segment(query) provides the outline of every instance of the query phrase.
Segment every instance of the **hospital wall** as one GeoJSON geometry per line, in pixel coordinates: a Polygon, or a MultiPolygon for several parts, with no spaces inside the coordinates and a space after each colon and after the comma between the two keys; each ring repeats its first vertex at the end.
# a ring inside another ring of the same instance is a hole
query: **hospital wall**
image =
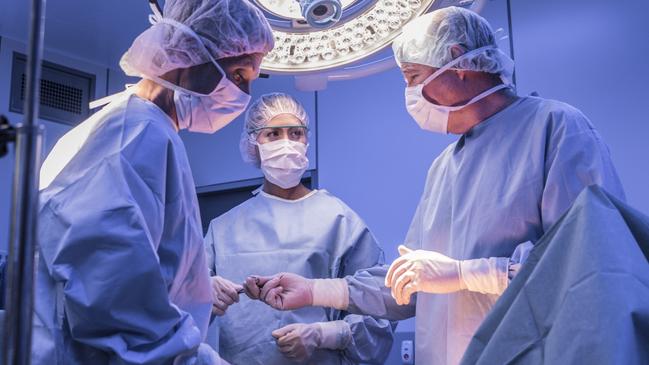
{"type": "Polygon", "coordinates": [[[614,163],[624,186],[628,203],[649,215],[649,113],[647,106],[649,99],[649,33],[646,24],[649,13],[649,0],[608,1],[604,0],[571,0],[511,1],[514,51],[517,66],[516,75],[519,92],[526,94],[536,90],[541,96],[567,102],[582,110],[591,120],[609,146],[614,163]]]}

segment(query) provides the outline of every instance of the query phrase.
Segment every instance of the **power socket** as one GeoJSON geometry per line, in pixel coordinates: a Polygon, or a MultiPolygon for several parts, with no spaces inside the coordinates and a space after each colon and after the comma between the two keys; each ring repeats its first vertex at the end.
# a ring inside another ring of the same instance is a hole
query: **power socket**
{"type": "Polygon", "coordinates": [[[402,364],[405,365],[413,365],[414,363],[414,358],[413,341],[409,340],[406,340],[401,342],[401,356],[402,364]]]}

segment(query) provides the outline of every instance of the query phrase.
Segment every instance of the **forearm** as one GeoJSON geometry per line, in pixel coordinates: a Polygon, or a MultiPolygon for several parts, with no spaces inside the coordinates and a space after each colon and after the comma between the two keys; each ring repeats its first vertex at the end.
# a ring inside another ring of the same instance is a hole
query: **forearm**
{"type": "Polygon", "coordinates": [[[460,276],[467,290],[480,293],[501,295],[506,289],[511,281],[516,275],[534,246],[531,242],[527,241],[518,245],[511,257],[494,257],[466,260],[460,261],[460,276]]]}
{"type": "Polygon", "coordinates": [[[385,264],[367,269],[357,271],[353,276],[348,276],[344,279],[348,285],[349,293],[349,302],[346,311],[350,313],[368,315],[394,321],[410,318],[415,316],[416,301],[416,295],[409,305],[398,305],[392,296],[389,288],[385,287],[384,282],[388,268],[385,264]]]}

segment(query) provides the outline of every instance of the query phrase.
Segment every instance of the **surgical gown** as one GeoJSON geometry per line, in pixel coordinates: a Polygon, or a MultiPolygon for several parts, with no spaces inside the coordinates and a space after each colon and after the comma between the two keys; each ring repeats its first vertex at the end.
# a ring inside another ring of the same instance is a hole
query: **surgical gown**
{"type": "Polygon", "coordinates": [[[154,104],[134,95],[124,95],[73,129],[59,140],[42,167],[38,235],[39,244],[37,269],[32,364],[171,364],[178,355],[194,353],[206,334],[212,300],[204,250],[199,213],[193,180],[183,144],[166,114],[154,104]]]}
{"type": "MultiPolygon", "coordinates": [[[[383,263],[383,253],[367,227],[355,212],[325,190],[316,190],[299,200],[285,200],[262,192],[212,221],[205,239],[211,273],[241,284],[250,274],[269,275],[284,271],[296,273],[309,278],[336,278],[352,274],[357,270],[383,263]]],[[[278,311],[261,302],[241,295],[240,302],[229,307],[225,315],[216,319],[218,328],[210,327],[210,331],[219,330],[219,354],[232,364],[251,365],[255,364],[274,365],[293,363],[279,352],[271,332],[292,323],[307,323],[344,320],[351,326],[352,342],[343,350],[316,350],[308,364],[340,364],[369,363],[382,364],[390,351],[393,341],[392,324],[388,321],[366,316],[348,314],[321,307],[309,307],[291,311],[278,311]]]]}
{"type": "MultiPolygon", "coordinates": [[[[528,241],[535,242],[555,223],[585,186],[596,184],[602,186],[615,196],[624,199],[624,194],[606,146],[587,118],[578,110],[561,102],[534,97],[520,97],[506,108],[475,126],[447,148],[433,163],[429,171],[423,194],[404,242],[410,248],[437,251],[458,260],[494,257],[511,257],[517,246],[528,241]]],[[[416,362],[423,365],[458,364],[472,336],[499,296],[465,290],[448,294],[417,293],[416,303],[400,309],[382,286],[385,269],[378,267],[368,271],[361,271],[354,277],[347,278],[350,289],[350,312],[370,314],[395,319],[413,315],[416,307],[416,362]]]]}

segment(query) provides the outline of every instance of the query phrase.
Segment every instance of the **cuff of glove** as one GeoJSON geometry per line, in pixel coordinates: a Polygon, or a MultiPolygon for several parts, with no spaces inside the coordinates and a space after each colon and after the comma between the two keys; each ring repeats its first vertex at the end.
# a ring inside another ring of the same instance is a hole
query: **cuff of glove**
{"type": "Polygon", "coordinates": [[[349,289],[346,280],[342,279],[313,279],[313,306],[319,306],[332,308],[340,310],[346,310],[349,303],[349,289]]]}
{"type": "Polygon", "coordinates": [[[351,338],[351,329],[348,323],[342,320],[336,320],[338,321],[322,322],[315,323],[320,327],[322,337],[319,344],[319,348],[330,349],[334,350],[346,348],[350,342],[351,338]]]}
{"type": "Polygon", "coordinates": [[[467,290],[487,294],[495,294],[499,295],[503,293],[507,287],[508,283],[508,270],[509,258],[491,257],[493,258],[485,258],[460,261],[460,276],[467,290]]]}

